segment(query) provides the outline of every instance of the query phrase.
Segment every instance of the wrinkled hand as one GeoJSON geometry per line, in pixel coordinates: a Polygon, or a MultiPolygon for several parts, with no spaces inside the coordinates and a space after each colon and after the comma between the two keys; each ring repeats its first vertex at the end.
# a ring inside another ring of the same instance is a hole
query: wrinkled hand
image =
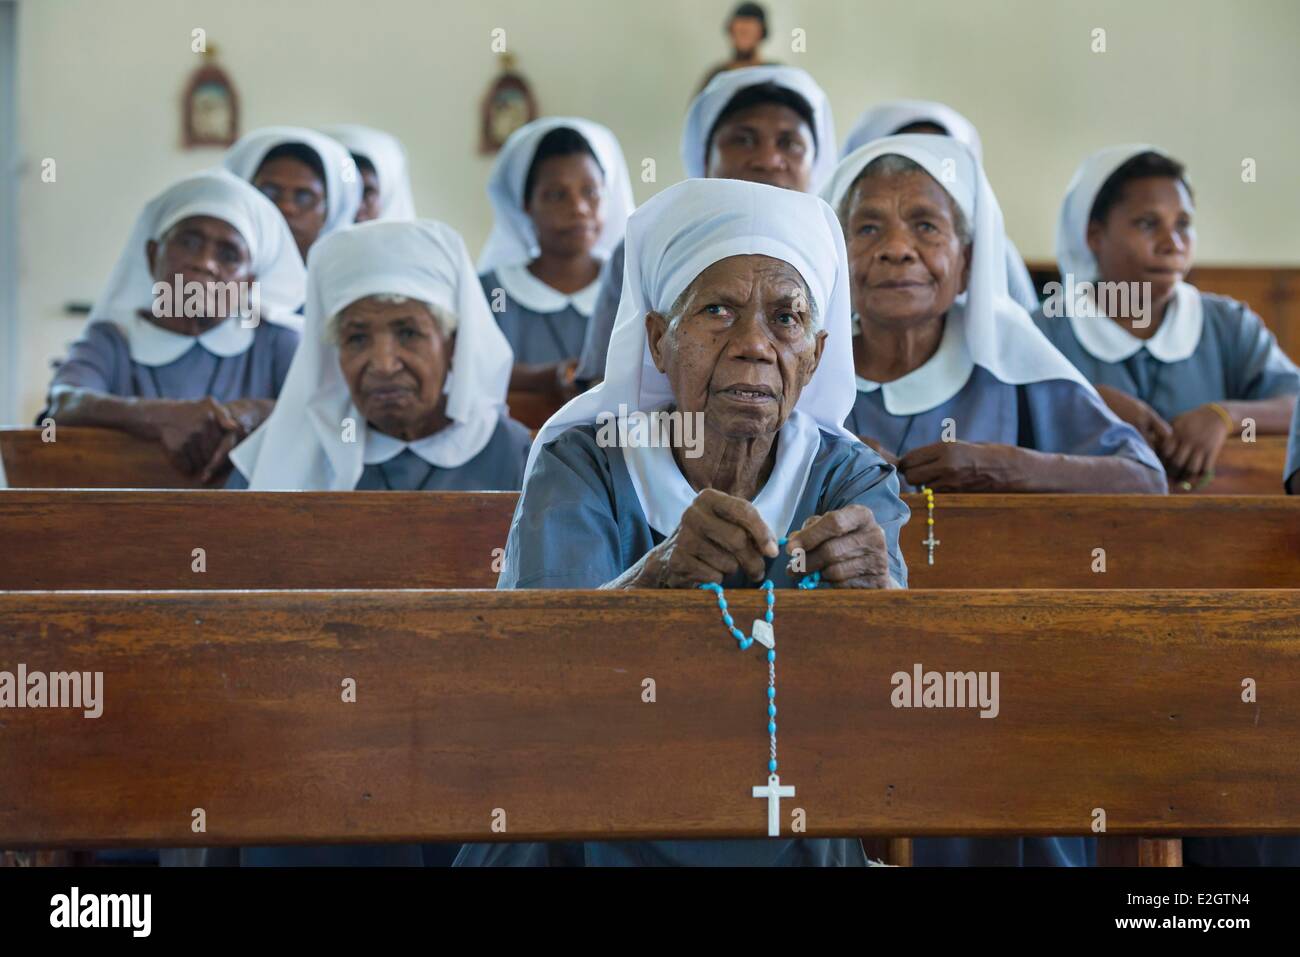
{"type": "Polygon", "coordinates": [[[658,570],[657,587],[674,588],[690,588],[705,583],[721,583],[725,577],[741,570],[753,581],[762,581],[766,571],[765,558],[777,557],[779,551],[775,537],[752,504],[740,498],[712,489],[702,490],[683,514],[678,528],[654,549],[658,570]]]}
{"type": "Polygon", "coordinates": [[[239,432],[239,423],[227,408],[209,396],[198,400],[160,402],[153,414],[159,439],[172,462],[187,475],[205,470],[228,433],[239,432]]]}
{"type": "Polygon", "coordinates": [[[1172,433],[1172,426],[1149,405],[1137,397],[1111,387],[1099,386],[1098,390],[1109,407],[1122,420],[1135,427],[1153,449],[1159,450],[1172,433]]]}
{"type": "Polygon", "coordinates": [[[883,446],[878,440],[864,436],[859,436],[859,439],[866,445],[882,457],[885,462],[893,466],[897,467],[899,463],[899,458],[883,446]]]}
{"type": "Polygon", "coordinates": [[[821,515],[809,517],[801,529],[788,537],[787,552],[794,556],[797,550],[802,549],[804,559],[802,571],[797,568],[788,571],[792,578],[799,579],[805,574],[820,572],[822,582],[833,587],[848,588],[892,588],[887,541],[882,527],[876,522],[870,509],[860,504],[853,504],[821,515]]]}
{"type": "Polygon", "coordinates": [[[936,491],[957,492],[988,492],[1013,489],[1020,476],[1021,450],[1013,446],[996,444],[941,441],[911,450],[900,459],[898,468],[909,484],[917,488],[925,484],[936,491]]]}
{"type": "Polygon", "coordinates": [[[231,451],[254,431],[270,414],[274,406],[273,400],[263,399],[237,399],[223,405],[238,426],[235,430],[225,432],[206,463],[200,476],[200,480],[204,485],[228,471],[231,465],[229,458],[231,451]]]}
{"type": "Polygon", "coordinates": [[[1228,425],[1220,414],[1208,405],[1202,405],[1175,418],[1171,426],[1171,433],[1155,448],[1165,465],[1170,482],[1198,484],[1212,470],[1229,433],[1228,425]]]}

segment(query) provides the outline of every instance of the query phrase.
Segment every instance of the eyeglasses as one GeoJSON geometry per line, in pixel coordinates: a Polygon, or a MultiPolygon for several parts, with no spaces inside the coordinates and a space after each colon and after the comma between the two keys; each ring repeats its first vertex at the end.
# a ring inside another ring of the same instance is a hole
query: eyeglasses
{"type": "Polygon", "coordinates": [[[282,197],[287,195],[291,203],[298,211],[305,212],[316,209],[323,205],[325,200],[324,195],[307,188],[296,188],[288,191],[273,183],[263,183],[256,186],[269,200],[278,205],[282,197]]]}

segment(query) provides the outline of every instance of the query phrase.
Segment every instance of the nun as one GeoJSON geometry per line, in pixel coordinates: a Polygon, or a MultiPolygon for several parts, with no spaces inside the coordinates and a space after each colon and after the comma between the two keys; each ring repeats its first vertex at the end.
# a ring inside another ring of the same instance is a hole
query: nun
{"type": "Polygon", "coordinates": [[[505,400],[512,359],[508,344],[492,319],[461,237],[447,225],[427,220],[365,223],[320,239],[309,258],[305,335],[277,408],[264,425],[232,453],[236,467],[226,487],[259,490],[518,491],[531,437],[526,428],[506,416],[505,400]]]}
{"type": "Polygon", "coordinates": [[[329,136],[306,128],[279,126],[259,129],[246,134],[228,149],[222,161],[225,168],[251,183],[274,203],[288,224],[303,261],[316,239],[354,222],[361,202],[363,187],[361,176],[347,148],[329,136]]]}
{"type": "Polygon", "coordinates": [[[1036,329],[1026,312],[1007,296],[1003,224],[999,206],[973,152],[953,138],[927,134],[903,134],[873,141],[842,160],[823,196],[839,213],[847,246],[856,329],[852,347],[858,394],[845,425],[899,468],[902,488],[963,492],[1163,492],[1166,482],[1160,463],[1135,430],[1114,415],[1083,376],[1036,329]]]}
{"type": "MultiPolygon", "coordinates": [[[[810,193],[827,179],[834,168],[835,129],[829,100],[823,90],[805,70],[789,66],[767,65],[732,70],[715,75],[693,101],[688,111],[681,143],[681,159],[687,178],[728,178],[762,183],[810,193]]],[[[619,245],[602,271],[598,296],[576,373],[579,383],[590,384],[603,375],[613,325],[619,306],[623,276],[623,246],[619,245]]]]}
{"type": "Polygon", "coordinates": [[[249,184],[220,168],[184,177],[146,204],[105,287],[96,300],[85,328],[55,373],[39,423],[48,417],[60,425],[114,428],[160,443],[176,467],[207,482],[224,473],[230,450],[268,417],[285,381],[298,342],[293,313],[304,301],[305,273],[290,230],[272,203],[249,184]]]}
{"type": "MultiPolygon", "coordinates": [[[[879,104],[866,110],[846,138],[841,154],[843,158],[875,140],[894,135],[912,133],[950,136],[970,150],[976,162],[983,167],[982,142],[977,129],[966,117],[943,103],[920,100],[894,100],[879,104]]],[[[1032,312],[1039,304],[1038,294],[1023,258],[1009,237],[1005,238],[1007,283],[1009,296],[1027,311],[1032,312]]]]}
{"type": "Polygon", "coordinates": [[[360,206],[355,218],[356,223],[374,220],[410,220],[416,218],[405,149],[397,138],[387,133],[370,127],[353,124],[339,124],[325,127],[321,131],[343,144],[349,151],[361,177],[363,188],[360,206]]]}
{"type": "Polygon", "coordinates": [[[558,404],[576,393],[575,371],[598,290],[597,281],[603,264],[620,241],[634,203],[627,169],[619,142],[607,128],[583,118],[559,117],[536,120],[515,131],[502,147],[489,177],[488,192],[496,221],[478,262],[482,288],[516,357],[510,389],[546,395],[558,404]]]}
{"type": "MultiPolygon", "coordinates": [[[[680,183],[658,194],[630,218],[626,243],[626,281],[603,383],[566,404],[544,427],[533,444],[524,490],[513,519],[498,588],[696,588],[705,582],[739,589],[769,579],[778,588],[792,588],[804,573],[819,572],[824,586],[847,588],[904,588],[908,577],[897,537],[908,516],[892,468],[840,426],[853,398],[844,243],[832,211],[817,197],[759,184],[699,179],[680,183]],[[635,441],[619,446],[611,416],[672,412],[698,422],[699,444],[635,441]],[[794,573],[787,564],[801,548],[806,567],[794,573]],[[784,556],[778,542],[789,536],[784,556]]],[[[646,864],[855,865],[867,863],[859,840],[755,840],[466,845],[456,865],[549,864],[629,865],[646,864]]]]}
{"type": "Polygon", "coordinates": [[[1061,209],[1056,240],[1062,286],[1033,316],[1041,331],[1084,373],[1119,417],[1135,426],[1164,462],[1171,481],[1184,490],[1210,482],[1220,449],[1252,420],[1258,433],[1286,434],[1300,387],[1300,370],[1283,352],[1257,315],[1244,302],[1201,292],[1184,280],[1196,251],[1193,198],[1181,163],[1151,145],[1125,145],[1105,149],[1087,158],[1075,174],[1061,209]]]}

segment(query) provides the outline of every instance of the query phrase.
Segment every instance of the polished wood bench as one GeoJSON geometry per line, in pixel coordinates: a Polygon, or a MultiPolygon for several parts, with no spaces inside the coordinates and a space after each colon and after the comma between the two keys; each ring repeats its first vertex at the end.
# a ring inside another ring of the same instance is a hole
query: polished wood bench
{"type": "MultiPolygon", "coordinates": [[[[0,589],[495,588],[517,493],[275,493],[192,491],[11,490],[0,494],[0,589]]],[[[907,495],[913,514],[901,536],[912,588],[1038,588],[1294,587],[1300,582],[1300,497],[947,495],[936,495],[934,565],[928,564],[924,499],[907,495]]]]}
{"type": "MultiPolygon", "coordinates": [[[[196,477],[184,475],[171,466],[159,444],[111,430],[68,427],[57,430],[55,442],[43,442],[40,428],[0,428],[0,456],[10,488],[200,488],[196,477]]],[[[1198,492],[1202,494],[1255,494],[1282,495],[1286,447],[1286,436],[1259,436],[1256,442],[1228,441],[1216,467],[1214,481],[1198,492]]],[[[219,487],[225,482],[222,478],[208,487],[219,487]]]]}
{"type": "MultiPolygon", "coordinates": [[[[750,792],[766,782],[767,739],[758,710],[767,674],[758,648],[740,654],[718,624],[714,597],[696,592],[299,592],[0,593],[1,670],[102,672],[101,716],[87,719],[78,707],[7,710],[0,725],[0,765],[7,773],[0,813],[0,847],[78,848],[396,841],[555,840],[760,837],[766,832],[768,805],[750,792]],[[207,830],[191,829],[199,809],[207,830]],[[355,704],[342,696],[354,681],[355,704]]],[[[1171,840],[1180,835],[1300,834],[1300,708],[1300,591],[1022,591],[782,593],[777,604],[780,781],[797,789],[778,809],[784,835],[801,812],[805,836],[1092,835],[1103,820],[1107,859],[1140,859],[1144,839],[1171,840]],[[897,677],[924,670],[999,674],[996,707],[898,708],[897,677]],[[1258,681],[1259,701],[1243,703],[1242,681],[1258,681]]],[[[760,607],[749,593],[730,597],[737,610],[760,607]]]]}

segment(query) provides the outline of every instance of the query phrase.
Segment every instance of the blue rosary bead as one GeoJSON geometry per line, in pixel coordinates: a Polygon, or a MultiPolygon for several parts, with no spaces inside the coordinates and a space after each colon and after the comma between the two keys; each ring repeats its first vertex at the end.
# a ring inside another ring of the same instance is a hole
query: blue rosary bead
{"type": "Polygon", "coordinates": [[[770,704],[768,710],[769,716],[774,716],[777,712],[776,706],[774,704],[770,704]]]}
{"type": "Polygon", "coordinates": [[[775,688],[770,686],[767,690],[768,697],[770,699],[775,697],[775,688]]]}
{"type": "Polygon", "coordinates": [[[775,649],[769,649],[767,653],[767,660],[770,662],[774,662],[776,657],[775,649]]]}
{"type": "Polygon", "coordinates": [[[768,765],[770,773],[775,773],[777,769],[777,761],[774,759],[769,761],[769,765],[768,765]]]}
{"type": "Polygon", "coordinates": [[[769,624],[773,623],[774,618],[772,610],[768,610],[764,616],[764,620],[769,624]]]}
{"type": "Polygon", "coordinates": [[[776,732],[776,726],[774,722],[769,722],[768,727],[768,733],[773,736],[776,732]]]}
{"type": "Polygon", "coordinates": [[[724,613],[723,617],[723,621],[726,626],[730,628],[734,625],[734,620],[729,613],[724,613]]]}

